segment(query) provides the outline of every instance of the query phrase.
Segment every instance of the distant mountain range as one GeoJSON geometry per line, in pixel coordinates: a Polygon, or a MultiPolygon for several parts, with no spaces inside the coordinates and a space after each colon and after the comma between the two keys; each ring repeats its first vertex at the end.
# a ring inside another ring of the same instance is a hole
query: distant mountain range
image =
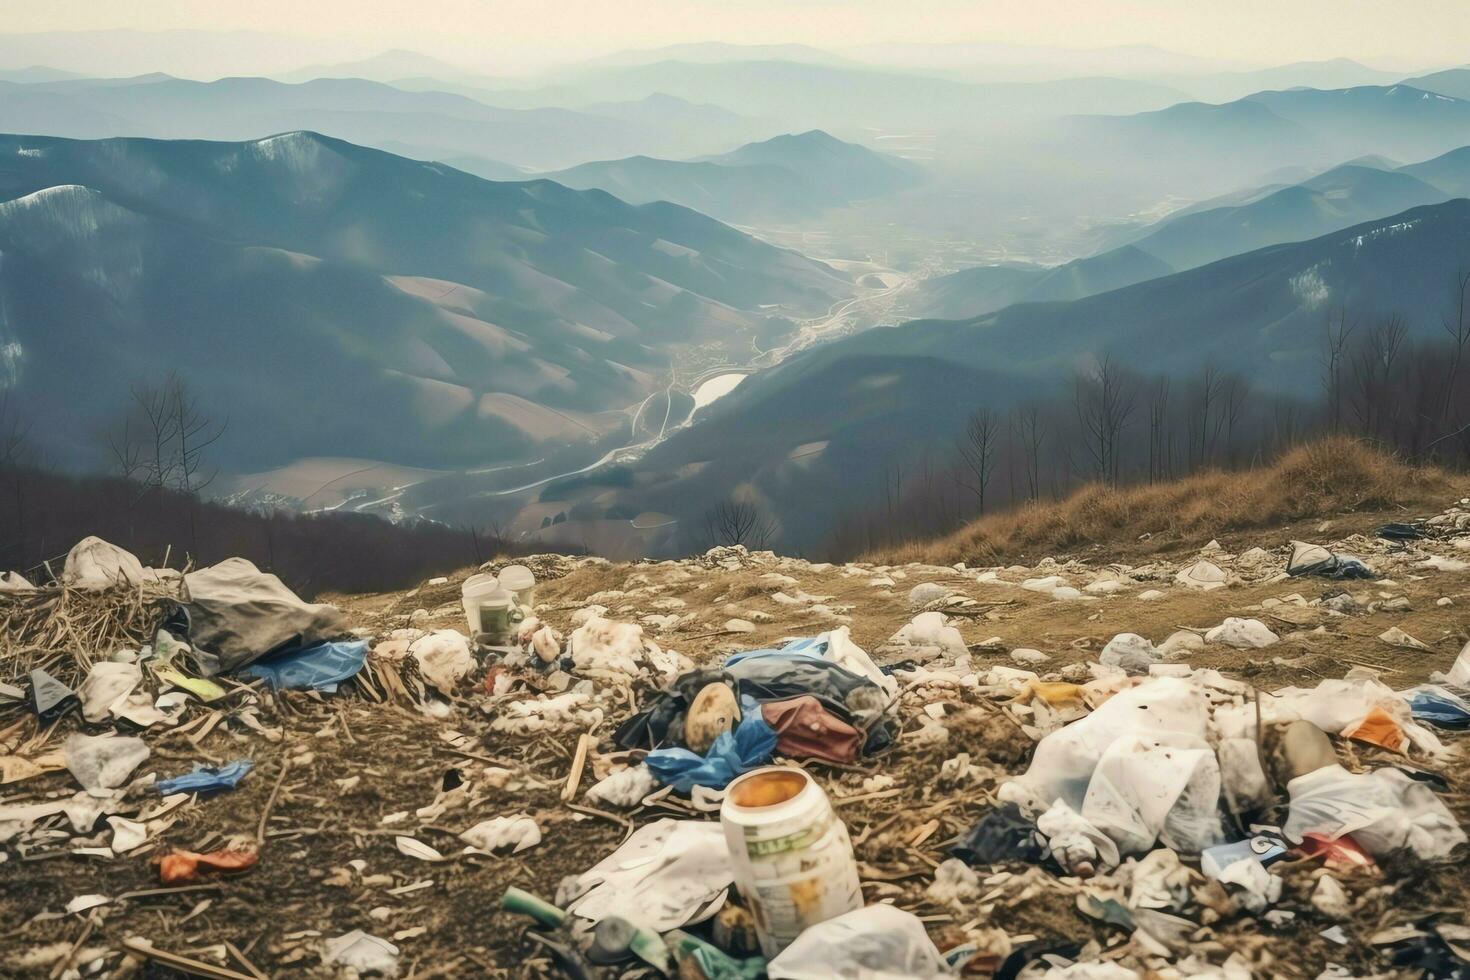
{"type": "Polygon", "coordinates": [[[1371,167],[1372,160],[1339,166],[1300,183],[1241,192],[1226,199],[1241,203],[1186,208],[1152,225],[1114,236],[1121,246],[1050,269],[1020,264],[972,268],[921,283],[911,298],[911,311],[920,316],[965,318],[997,310],[1014,303],[1078,299],[1275,244],[1306,240],[1417,206],[1470,195],[1470,147],[1464,147],[1421,163],[1394,168],[1371,167]]]}
{"type": "Polygon", "coordinates": [[[504,109],[448,92],[414,91],[356,78],[322,78],[293,85],[262,78],[230,78],[201,83],[161,75],[130,79],[75,79],[27,84],[0,83],[0,132],[33,133],[87,139],[127,136],[240,140],[297,130],[320,131],[353,142],[423,159],[475,158],[538,169],[552,169],[597,158],[612,158],[643,152],[688,156],[730,148],[753,132],[724,109],[703,109],[667,97],[636,106],[604,107],[604,115],[556,108],[504,109]]]}
{"type": "Polygon", "coordinates": [[[856,131],[866,128],[946,126],[971,129],[1021,117],[1054,116],[1070,113],[1123,113],[1163,107],[1188,98],[1184,92],[1161,83],[1115,78],[1083,78],[1052,81],[973,83],[868,67],[776,60],[697,63],[670,60],[653,63],[588,70],[563,82],[494,94],[497,104],[527,107],[553,105],[580,107],[605,100],[632,101],[660,92],[698,103],[713,103],[749,117],[777,120],[784,128],[856,131]]]}
{"type": "Polygon", "coordinates": [[[1082,116],[1044,152],[1073,159],[1106,159],[1110,172],[1152,188],[1155,194],[1178,194],[1192,197],[1209,196],[1261,181],[1263,176],[1286,167],[1309,167],[1317,171],[1338,161],[1375,153],[1406,160],[1427,158],[1470,143],[1470,102],[1402,84],[1330,90],[1298,89],[1259,92],[1239,100],[1218,105],[1194,102],[1180,103],[1159,111],[1123,116],[1082,116]]]}
{"type": "MultiPolygon", "coordinates": [[[[1325,318],[1338,307],[1366,321],[1391,312],[1404,315],[1414,336],[1438,336],[1456,272],[1470,265],[1470,200],[1453,200],[1345,229],[1307,242],[1275,246],[1069,303],[1031,303],[964,321],[921,321],[870,331],[805,352],[747,381],[712,407],[706,420],[660,445],[637,465],[636,479],[623,478],[616,500],[625,507],[656,510],[696,522],[705,505],[736,486],[782,518],[782,547],[799,548],[817,545],[845,509],[871,506],[897,469],[912,481],[922,447],[948,447],[970,410],[983,403],[1001,410],[1054,388],[1090,357],[1108,353],[1137,371],[1194,374],[1206,360],[1245,372],[1256,390],[1313,397],[1318,389],[1320,344],[1325,318]]],[[[585,488],[589,497],[612,483],[585,488]]]]}
{"type": "Polygon", "coordinates": [[[47,448],[61,458],[84,459],[100,428],[122,411],[130,384],[178,367],[216,414],[230,418],[229,466],[263,467],[310,455],[344,455],[424,465],[523,458],[627,431],[629,409],[665,386],[670,362],[686,349],[746,351],[793,328],[779,313],[819,313],[852,287],[834,270],[669,203],[634,207],[601,192],[574,191],[545,180],[499,184],[306,132],[243,143],[0,137],[0,346],[7,380],[46,419],[47,448]]]}
{"type": "Polygon", "coordinates": [[[689,161],[660,160],[642,156],[588,164],[542,175],[572,188],[600,188],[634,204],[666,199],[723,220],[744,224],[767,222],[779,224],[810,217],[829,208],[891,193],[915,185],[922,178],[919,168],[912,163],[839,140],[820,130],[781,136],[759,143],[749,144],[727,154],[689,161]]]}

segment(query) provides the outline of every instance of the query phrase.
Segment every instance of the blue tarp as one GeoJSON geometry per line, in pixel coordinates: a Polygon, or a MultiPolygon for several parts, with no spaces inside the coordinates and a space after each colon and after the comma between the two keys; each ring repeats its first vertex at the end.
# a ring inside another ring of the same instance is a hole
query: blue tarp
{"type": "Polygon", "coordinates": [[[182,792],[193,793],[235,788],[243,777],[253,768],[253,762],[248,759],[241,759],[222,766],[196,766],[193,771],[158,782],[156,786],[159,793],[165,795],[182,792]]]}
{"type": "Polygon", "coordinates": [[[748,699],[742,699],[743,718],[734,731],[720,734],[703,757],[686,748],[674,747],[654,750],[644,759],[648,768],[661,783],[672,784],[677,792],[686,794],[696,785],[722,789],[738,775],[761,766],[771,759],[777,742],[777,733],[765,722],[759,705],[748,699]]]}
{"type": "Polygon", "coordinates": [[[312,689],[328,693],[335,692],[339,683],[356,675],[364,665],[368,648],[367,640],[329,642],[285,652],[242,668],[241,673],[247,676],[266,678],[273,689],[312,689]]]}

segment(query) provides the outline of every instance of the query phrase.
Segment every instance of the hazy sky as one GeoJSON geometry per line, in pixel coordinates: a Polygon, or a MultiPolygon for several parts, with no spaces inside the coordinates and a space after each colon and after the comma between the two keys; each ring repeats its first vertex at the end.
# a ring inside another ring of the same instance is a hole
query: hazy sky
{"type": "Polygon", "coordinates": [[[484,69],[687,41],[798,42],[833,48],[877,42],[974,41],[1085,47],[1146,43],[1189,54],[1260,64],[1348,56],[1394,68],[1446,64],[1470,60],[1470,0],[933,0],[411,0],[47,0],[0,0],[6,33],[119,28],[263,31],[318,38],[326,55],[401,46],[451,57],[484,69]]]}

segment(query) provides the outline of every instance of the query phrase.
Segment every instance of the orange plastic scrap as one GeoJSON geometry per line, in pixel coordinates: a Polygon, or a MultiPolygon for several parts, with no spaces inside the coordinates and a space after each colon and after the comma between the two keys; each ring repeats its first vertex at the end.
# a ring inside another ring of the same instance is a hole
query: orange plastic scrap
{"type": "Polygon", "coordinates": [[[191,881],[200,877],[203,871],[242,871],[256,865],[259,855],[258,850],[251,841],[205,853],[200,853],[178,848],[155,858],[161,881],[165,884],[191,881]]]}
{"type": "Polygon", "coordinates": [[[1355,740],[1372,744],[1397,752],[1406,752],[1407,739],[1400,725],[1383,708],[1375,706],[1358,723],[1343,730],[1342,735],[1355,740]]]}

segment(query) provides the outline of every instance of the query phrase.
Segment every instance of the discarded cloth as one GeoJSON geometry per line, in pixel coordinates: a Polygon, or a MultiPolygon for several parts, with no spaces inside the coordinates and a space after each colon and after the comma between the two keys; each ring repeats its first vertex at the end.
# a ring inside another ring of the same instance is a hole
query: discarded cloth
{"type": "Polygon", "coordinates": [[[1292,576],[1315,575],[1337,580],[1372,579],[1377,576],[1359,559],[1335,554],[1322,546],[1300,541],[1292,541],[1293,551],[1287,566],[1287,574],[1292,576]]]}
{"type": "Polygon", "coordinates": [[[235,788],[244,777],[254,767],[250,759],[242,759],[220,766],[197,766],[190,772],[159,781],[155,787],[160,794],[207,792],[235,788]]]}
{"type": "Polygon", "coordinates": [[[777,744],[777,733],[765,720],[757,706],[750,702],[734,732],[724,732],[717,736],[704,757],[684,747],[671,747],[654,750],[645,757],[645,765],[661,783],[670,784],[680,793],[688,793],[696,785],[721,789],[737,776],[768,762],[777,744]]]}
{"type": "Polygon", "coordinates": [[[228,673],[282,650],[315,645],[343,632],[344,617],[335,606],[305,603],[276,576],[262,572],[249,560],[236,557],[183,576],[187,597],[175,610],[182,619],[183,630],[200,658],[200,668],[207,674],[228,673]]]}
{"type": "Polygon", "coordinates": [[[814,637],[792,640],[781,648],[740,652],[727,658],[725,665],[727,669],[747,660],[764,657],[804,658],[834,664],[873,683],[890,699],[898,693],[897,681],[877,666],[863,649],[851,640],[849,627],[841,627],[814,637]]]}
{"type": "Polygon", "coordinates": [[[660,693],[649,705],[623,723],[614,734],[615,743],[626,749],[653,749],[685,745],[686,720],[691,706],[712,683],[727,684],[739,702],[759,705],[809,696],[836,719],[864,733],[863,752],[874,752],[892,743],[892,723],[884,716],[890,701],[876,683],[837,664],[803,650],[789,657],[780,651],[765,651],[752,655],[739,655],[722,670],[692,670],[678,676],[667,691],[660,693]]]}
{"type": "Polygon", "coordinates": [[[310,689],[333,694],[340,683],[356,675],[364,665],[368,648],[368,640],[350,641],[330,642],[284,651],[249,665],[240,672],[247,676],[265,678],[273,690],[292,689],[310,689]]]}
{"type": "Polygon", "coordinates": [[[1423,534],[1422,530],[1418,525],[1396,522],[1383,525],[1376,532],[1378,536],[1390,540],[1411,540],[1421,538],[1423,534]]]}
{"type": "Polygon", "coordinates": [[[949,853],[972,866],[988,866],[1007,861],[1021,861],[1034,864],[1042,859],[1044,849],[1038,838],[1034,823],[1026,818],[1015,803],[1006,803],[991,811],[959,838],[958,842],[951,847],[949,853]]]}
{"type": "Polygon", "coordinates": [[[785,701],[769,702],[759,707],[764,720],[777,733],[776,752],[791,758],[809,758],[849,765],[860,756],[865,740],[865,734],[825,709],[815,697],[803,696],[785,701]]]}

